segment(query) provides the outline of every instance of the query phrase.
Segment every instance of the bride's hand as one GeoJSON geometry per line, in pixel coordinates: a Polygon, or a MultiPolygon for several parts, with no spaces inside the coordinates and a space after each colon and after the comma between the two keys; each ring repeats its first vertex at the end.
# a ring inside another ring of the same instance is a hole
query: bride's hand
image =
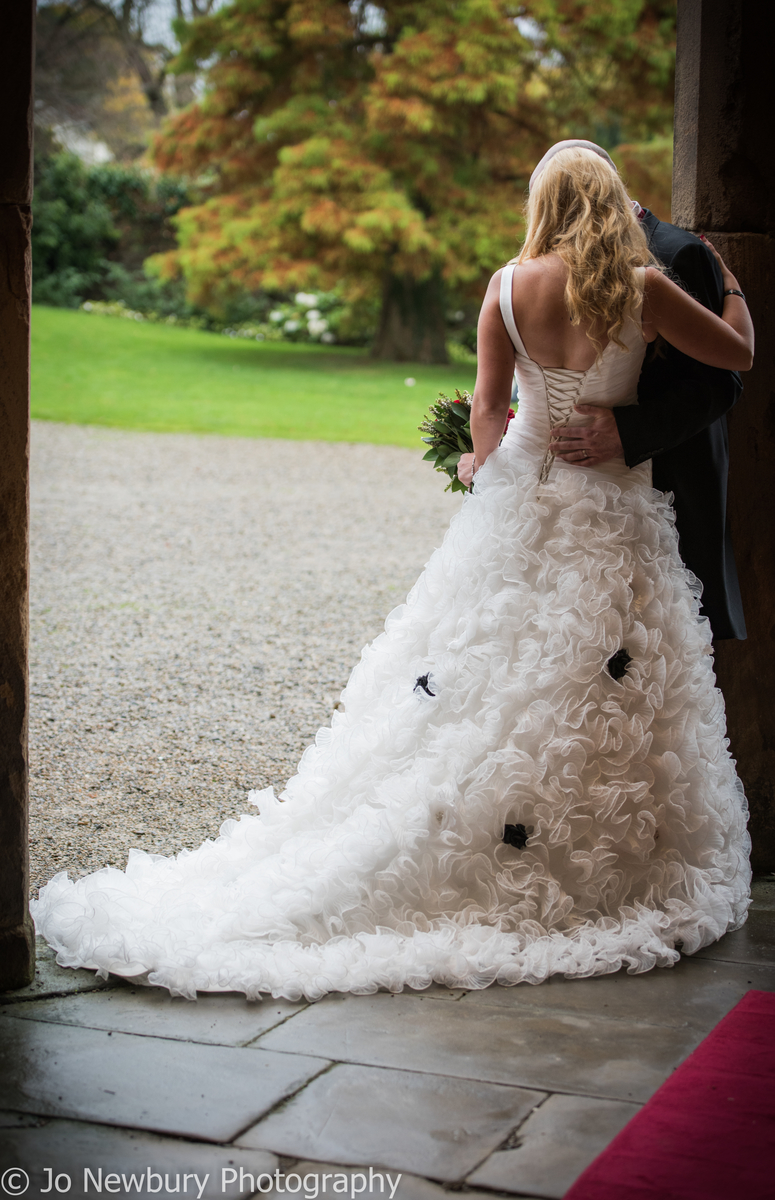
{"type": "Polygon", "coordinates": [[[737,279],[726,264],[721,255],[710,240],[704,234],[700,234],[699,238],[709,249],[717,261],[721,270],[725,288],[740,288],[737,279]]]}
{"type": "Polygon", "coordinates": [[[463,453],[457,467],[457,475],[461,482],[467,487],[471,486],[473,475],[474,453],[463,453]]]}

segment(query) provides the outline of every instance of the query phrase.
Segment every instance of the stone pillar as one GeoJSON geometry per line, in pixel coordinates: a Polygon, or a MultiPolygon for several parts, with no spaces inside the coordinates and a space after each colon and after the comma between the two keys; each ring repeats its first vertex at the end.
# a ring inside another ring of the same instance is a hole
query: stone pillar
{"type": "Polygon", "coordinates": [[[34,931],[28,911],[28,769],[27,746],[28,710],[28,581],[29,351],[31,264],[30,249],[32,170],[34,0],[16,0],[3,6],[3,35],[0,41],[0,329],[0,987],[1,991],[29,984],[34,974],[34,931]]]}
{"type": "Polygon", "coordinates": [[[753,370],[743,376],[744,394],[729,417],[731,463],[729,509],[748,629],[748,640],[717,642],[717,678],[726,698],[730,741],[750,802],[754,871],[775,871],[775,519],[775,308],[775,157],[772,130],[772,55],[775,44],[775,4],[762,0],[678,0],[678,27],[673,204],[673,223],[709,236],[737,276],[747,297],[757,334],[756,359],[753,370]]]}

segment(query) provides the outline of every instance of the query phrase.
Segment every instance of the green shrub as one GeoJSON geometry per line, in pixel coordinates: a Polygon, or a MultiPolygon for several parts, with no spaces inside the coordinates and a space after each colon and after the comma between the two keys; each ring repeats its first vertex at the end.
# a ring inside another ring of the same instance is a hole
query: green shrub
{"type": "Polygon", "coordinates": [[[33,209],[32,249],[33,263],[33,300],[37,303],[76,308],[84,297],[96,293],[104,277],[107,256],[120,240],[120,234],[108,204],[91,185],[88,168],[74,155],[62,153],[36,161],[36,176],[33,209]]]}
{"type": "Polygon", "coordinates": [[[171,218],[191,198],[183,182],[128,166],[114,165],[87,166],[76,156],[67,152],[36,155],[33,209],[33,297],[36,303],[75,308],[86,299],[123,299],[128,306],[148,307],[190,314],[195,311],[185,300],[182,284],[162,284],[145,276],[142,262],[152,254],[172,248],[175,241],[171,218]]]}

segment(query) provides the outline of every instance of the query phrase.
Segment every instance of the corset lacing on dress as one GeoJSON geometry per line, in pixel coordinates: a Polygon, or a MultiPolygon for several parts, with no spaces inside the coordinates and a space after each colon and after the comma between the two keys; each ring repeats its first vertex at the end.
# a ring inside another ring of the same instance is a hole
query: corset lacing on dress
{"type": "MultiPolygon", "coordinates": [[[[550,428],[566,428],[573,414],[574,406],[579,398],[586,376],[586,371],[573,371],[562,368],[545,368],[537,364],[543,378],[550,428]]],[[[547,482],[556,455],[548,447],[540,469],[539,483],[543,484],[547,482]]]]}

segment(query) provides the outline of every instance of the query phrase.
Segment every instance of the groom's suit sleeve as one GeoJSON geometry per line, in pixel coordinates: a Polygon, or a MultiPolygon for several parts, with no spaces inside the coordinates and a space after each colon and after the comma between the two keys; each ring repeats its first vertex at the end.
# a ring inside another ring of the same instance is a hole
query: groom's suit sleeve
{"type": "MultiPolygon", "coordinates": [[[[613,408],[627,466],[633,467],[681,444],[712,424],[735,404],[742,390],[739,374],[700,364],[663,341],[661,351],[649,351],[638,386],[638,405],[613,408]]],[[[679,248],[669,264],[671,274],[679,278],[688,292],[705,306],[720,315],[723,305],[723,281],[718,265],[708,249],[698,240],[694,239],[679,248]]]]}

